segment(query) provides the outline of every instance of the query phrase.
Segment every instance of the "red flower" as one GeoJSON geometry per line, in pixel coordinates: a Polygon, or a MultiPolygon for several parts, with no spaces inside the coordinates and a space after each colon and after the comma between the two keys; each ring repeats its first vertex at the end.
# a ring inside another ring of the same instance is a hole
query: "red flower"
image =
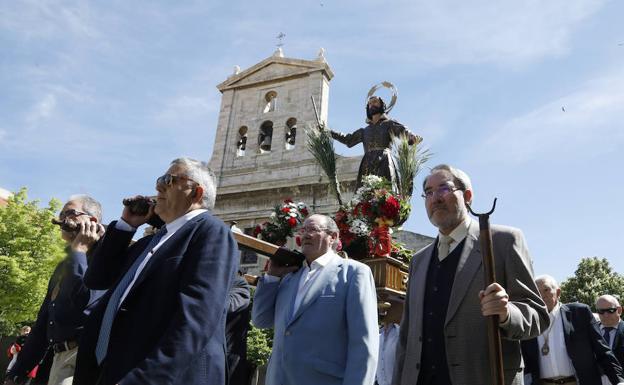
{"type": "Polygon", "coordinates": [[[398,215],[400,207],[400,203],[397,199],[392,196],[388,196],[381,208],[381,211],[382,215],[388,218],[393,219],[398,215]]]}
{"type": "Polygon", "coordinates": [[[308,209],[307,211],[307,207],[306,209],[305,207],[300,210],[300,211],[303,215],[307,217],[309,214],[308,209]]]}
{"type": "Polygon", "coordinates": [[[293,203],[292,199],[290,198],[286,198],[284,201],[284,203],[289,204],[289,203],[293,203]]]}
{"type": "Polygon", "coordinates": [[[296,236],[295,241],[296,241],[296,245],[299,247],[301,247],[302,243],[301,237],[300,236],[296,236]]]}
{"type": "Polygon", "coordinates": [[[256,225],[256,226],[253,231],[253,236],[256,237],[261,233],[262,229],[260,225],[256,225]]]}
{"type": "Polygon", "coordinates": [[[288,207],[283,207],[281,210],[282,212],[287,214],[290,213],[290,208],[288,207]]]}
{"type": "Polygon", "coordinates": [[[288,224],[289,226],[294,228],[297,224],[297,222],[296,218],[292,217],[291,216],[288,220],[288,224]]]}
{"type": "Polygon", "coordinates": [[[390,235],[386,226],[380,227],[375,227],[371,233],[371,235],[368,240],[369,253],[376,257],[381,257],[389,255],[392,247],[390,235]]]}

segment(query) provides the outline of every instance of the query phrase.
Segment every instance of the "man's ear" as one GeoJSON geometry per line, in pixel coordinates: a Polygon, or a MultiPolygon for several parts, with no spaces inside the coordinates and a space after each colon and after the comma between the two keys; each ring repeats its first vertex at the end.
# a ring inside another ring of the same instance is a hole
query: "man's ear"
{"type": "Polygon", "coordinates": [[[203,196],[204,189],[200,186],[196,186],[193,191],[193,201],[196,202],[200,202],[203,196]]]}
{"type": "Polygon", "coordinates": [[[464,193],[463,194],[465,203],[470,204],[471,204],[473,195],[472,190],[466,190],[462,192],[464,193]]]}

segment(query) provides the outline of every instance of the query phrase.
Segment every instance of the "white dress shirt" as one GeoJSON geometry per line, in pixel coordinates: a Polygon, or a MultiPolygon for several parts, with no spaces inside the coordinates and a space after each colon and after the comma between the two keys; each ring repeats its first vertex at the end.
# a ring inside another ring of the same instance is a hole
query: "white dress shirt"
{"type": "Polygon", "coordinates": [[[392,383],[393,370],[396,356],[396,346],[399,336],[399,325],[393,323],[385,327],[380,328],[379,357],[377,365],[376,380],[379,385],[391,385],[392,383]]]}
{"type": "MultiPolygon", "coordinates": [[[[119,302],[119,307],[130,291],[139,276],[155,252],[157,250],[169,239],[185,224],[194,217],[207,211],[206,209],[195,209],[179,217],[166,225],[167,232],[160,240],[157,245],[153,247],[138,267],[133,279],[123,294],[119,302]]],[[[120,230],[125,231],[135,231],[137,230],[122,219],[119,219],[115,227],[120,230]]]]}
{"type": "Polygon", "coordinates": [[[302,271],[298,287],[298,289],[293,308],[292,315],[294,315],[298,309],[305,294],[309,288],[317,278],[324,267],[335,258],[341,258],[331,250],[315,259],[309,266],[305,260],[302,267],[302,271]]]}
{"type": "Polygon", "coordinates": [[[549,314],[550,320],[550,326],[543,334],[537,337],[538,343],[538,353],[540,364],[540,378],[552,378],[574,376],[575,374],[574,368],[568,355],[564,335],[563,321],[559,302],[549,314]],[[544,356],[541,351],[545,342],[545,335],[548,339],[549,353],[544,356]]]}
{"type": "MultiPolygon", "coordinates": [[[[453,239],[449,246],[448,254],[450,254],[466,237],[468,234],[470,226],[478,226],[478,224],[469,217],[464,221],[462,222],[448,235],[453,239]]],[[[460,271],[465,263],[468,257],[470,250],[464,247],[458,263],[457,271],[460,271]]],[[[449,255],[447,255],[439,259],[442,260],[444,259],[449,255]]],[[[438,253],[440,257],[439,248],[439,243],[438,245],[438,253]]],[[[441,233],[438,235],[442,235],[441,233]]]]}

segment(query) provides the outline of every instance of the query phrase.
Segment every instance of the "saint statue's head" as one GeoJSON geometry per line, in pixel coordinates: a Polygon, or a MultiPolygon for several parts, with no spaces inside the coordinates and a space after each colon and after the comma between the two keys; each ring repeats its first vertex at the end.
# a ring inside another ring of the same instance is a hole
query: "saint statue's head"
{"type": "Polygon", "coordinates": [[[385,113],[386,109],[386,105],[382,98],[378,96],[371,96],[368,100],[366,106],[366,113],[368,119],[372,119],[373,115],[377,114],[381,114],[385,113]]]}

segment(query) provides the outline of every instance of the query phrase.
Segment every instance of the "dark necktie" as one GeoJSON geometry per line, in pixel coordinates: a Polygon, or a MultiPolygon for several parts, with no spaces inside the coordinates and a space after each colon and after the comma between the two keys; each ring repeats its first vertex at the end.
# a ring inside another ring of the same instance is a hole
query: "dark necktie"
{"type": "Polygon", "coordinates": [[[106,356],[109,342],[112,325],[119,307],[120,301],[123,294],[133,280],[138,268],[149,253],[158,243],[167,231],[164,225],[153,237],[141,255],[139,255],[118,283],[110,297],[104,314],[102,320],[96,347],[95,353],[98,364],[101,364],[106,356]]]}
{"type": "Polygon", "coordinates": [[[603,330],[603,337],[610,348],[611,345],[611,339],[610,332],[615,328],[611,327],[604,327],[603,330]]]}

